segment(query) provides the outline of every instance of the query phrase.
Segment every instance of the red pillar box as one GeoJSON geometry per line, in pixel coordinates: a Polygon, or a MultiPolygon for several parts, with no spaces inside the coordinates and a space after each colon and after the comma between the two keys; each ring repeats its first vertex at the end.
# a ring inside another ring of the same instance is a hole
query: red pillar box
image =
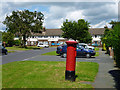
{"type": "Polygon", "coordinates": [[[66,41],[67,45],[67,52],[66,65],[65,78],[65,80],[75,81],[75,72],[76,58],[76,48],[77,42],[75,41],[66,41]]]}

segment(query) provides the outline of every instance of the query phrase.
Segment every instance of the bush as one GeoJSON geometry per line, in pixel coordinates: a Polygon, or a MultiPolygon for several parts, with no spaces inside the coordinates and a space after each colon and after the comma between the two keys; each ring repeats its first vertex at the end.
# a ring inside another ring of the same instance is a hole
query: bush
{"type": "Polygon", "coordinates": [[[15,46],[19,46],[21,44],[20,40],[14,40],[14,44],[15,46]]]}
{"type": "Polygon", "coordinates": [[[109,30],[108,28],[106,29],[104,33],[104,37],[102,39],[103,43],[105,43],[105,47],[106,47],[107,54],[109,54],[109,47],[112,47],[114,52],[114,56],[117,68],[118,67],[120,67],[120,24],[115,24],[113,28],[109,30]]]}

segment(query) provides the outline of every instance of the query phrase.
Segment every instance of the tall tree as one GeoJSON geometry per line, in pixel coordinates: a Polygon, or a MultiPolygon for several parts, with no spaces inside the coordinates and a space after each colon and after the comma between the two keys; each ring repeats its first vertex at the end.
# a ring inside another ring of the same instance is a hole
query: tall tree
{"type": "Polygon", "coordinates": [[[71,38],[76,41],[77,40],[82,43],[90,43],[92,39],[92,38],[89,32],[88,31],[89,27],[89,23],[83,19],[79,19],[76,23],[76,21],[68,21],[67,18],[65,22],[63,22],[63,26],[61,28],[63,32],[62,36],[65,38],[71,39],[69,38],[71,38]]]}
{"type": "Polygon", "coordinates": [[[35,11],[33,12],[28,11],[30,10],[25,10],[23,11],[14,11],[13,10],[12,15],[6,17],[5,21],[3,22],[6,26],[7,27],[6,30],[10,32],[18,35],[21,40],[23,37],[23,42],[24,48],[26,43],[26,38],[30,36],[32,32],[33,34],[35,31],[35,33],[39,32],[40,33],[42,28],[42,24],[44,19],[44,15],[40,12],[35,11]]]}
{"type": "Polygon", "coordinates": [[[2,41],[6,43],[8,47],[9,46],[12,46],[14,43],[14,34],[10,32],[3,32],[2,35],[2,41]]]}

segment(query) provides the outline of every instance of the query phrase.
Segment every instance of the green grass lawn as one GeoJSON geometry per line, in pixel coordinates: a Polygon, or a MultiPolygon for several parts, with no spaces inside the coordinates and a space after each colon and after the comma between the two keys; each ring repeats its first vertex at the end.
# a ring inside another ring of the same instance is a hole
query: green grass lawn
{"type": "Polygon", "coordinates": [[[99,51],[99,48],[97,47],[95,47],[95,51],[99,51]]]}
{"type": "Polygon", "coordinates": [[[41,47],[33,46],[27,46],[27,48],[23,48],[18,46],[15,46],[11,47],[7,47],[5,48],[9,50],[7,51],[12,50],[21,50],[19,51],[23,50],[27,50],[38,49],[43,49],[41,47]]]}
{"type": "Polygon", "coordinates": [[[76,75],[79,77],[77,77],[75,82],[65,81],[65,69],[66,65],[64,61],[59,62],[57,61],[16,61],[18,62],[7,63],[9,64],[4,64],[2,67],[2,87],[5,88],[92,88],[92,85],[88,84],[84,84],[83,82],[85,81],[89,81],[93,82],[95,78],[98,71],[98,64],[94,62],[76,62],[76,75]]]}
{"type": "Polygon", "coordinates": [[[55,52],[57,51],[53,51],[46,53],[40,55],[59,55],[55,52]]]}
{"type": "Polygon", "coordinates": [[[8,51],[8,53],[12,53],[16,51],[8,51]]]}
{"type": "Polygon", "coordinates": [[[96,52],[95,56],[99,56],[99,52],[96,52]]]}

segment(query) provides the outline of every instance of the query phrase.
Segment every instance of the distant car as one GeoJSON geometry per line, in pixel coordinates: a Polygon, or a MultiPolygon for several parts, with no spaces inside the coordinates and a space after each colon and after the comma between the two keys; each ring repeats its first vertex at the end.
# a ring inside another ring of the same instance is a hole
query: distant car
{"type": "Polygon", "coordinates": [[[96,49],[92,46],[90,46],[84,43],[78,43],[78,45],[82,46],[86,49],[89,49],[94,50],[96,49]]]}
{"type": "Polygon", "coordinates": [[[48,49],[49,45],[48,44],[38,43],[38,45],[36,46],[41,47],[47,47],[48,49]]]}
{"type": "MultiPolygon", "coordinates": [[[[95,55],[97,53],[93,50],[87,49],[86,50],[83,46],[77,45],[76,52],[77,50],[77,57],[86,56],[84,57],[90,58],[90,57],[95,55]]],[[[60,53],[61,57],[65,58],[67,56],[66,52],[67,54],[67,45],[63,45],[65,46],[62,46],[62,49],[60,53]]]]}
{"type": "Polygon", "coordinates": [[[5,47],[1,46],[0,49],[2,53],[3,54],[7,55],[8,53],[8,51],[5,47]]]}

